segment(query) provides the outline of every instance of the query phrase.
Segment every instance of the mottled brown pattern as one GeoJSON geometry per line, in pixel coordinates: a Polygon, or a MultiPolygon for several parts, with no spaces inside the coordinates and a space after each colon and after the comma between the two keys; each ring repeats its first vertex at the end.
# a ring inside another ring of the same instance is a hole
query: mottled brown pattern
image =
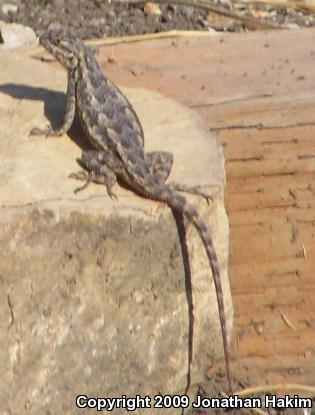
{"type": "Polygon", "coordinates": [[[74,115],[74,106],[76,106],[82,124],[89,140],[94,150],[83,152],[79,164],[88,172],[76,176],[77,178],[105,184],[110,197],[114,196],[111,190],[118,178],[126,183],[135,193],[148,198],[166,203],[170,208],[183,214],[193,223],[204,245],[212,272],[216,291],[223,342],[227,377],[230,391],[232,390],[231,385],[229,355],[222,286],[218,261],[211,237],[207,226],[196,210],[178,191],[205,196],[198,187],[191,187],[174,183],[169,184],[165,183],[172,166],[173,158],[171,154],[165,152],[145,154],[143,146],[144,141],[142,127],[137,115],[128,100],[118,88],[108,80],[101,70],[89,48],[83,44],[73,32],[61,26],[53,25],[40,38],[41,44],[61,62],[68,72],[68,83],[66,112],[63,125],[57,131],[34,129],[35,134],[44,133],[48,135],[59,135],[68,130],[72,123],[74,115]]]}

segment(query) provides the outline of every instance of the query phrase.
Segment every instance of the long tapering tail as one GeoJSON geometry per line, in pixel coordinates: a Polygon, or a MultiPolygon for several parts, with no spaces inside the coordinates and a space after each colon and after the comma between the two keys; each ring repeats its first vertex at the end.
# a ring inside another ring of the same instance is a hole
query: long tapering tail
{"type": "Polygon", "coordinates": [[[227,337],[227,332],[225,314],[225,310],[219,265],[216,253],[210,233],[206,224],[199,214],[195,207],[187,201],[185,197],[173,191],[166,185],[155,186],[154,191],[152,187],[145,189],[146,196],[156,200],[165,202],[170,208],[183,214],[193,223],[203,243],[212,273],[215,286],[218,308],[221,329],[225,362],[226,373],[229,389],[232,394],[232,391],[230,369],[230,361],[227,337]]]}
{"type": "Polygon", "coordinates": [[[222,285],[219,265],[216,252],[207,226],[194,207],[188,204],[187,209],[184,213],[193,223],[203,243],[212,272],[215,286],[218,308],[222,337],[224,354],[226,371],[227,379],[230,392],[232,392],[230,369],[230,364],[229,351],[227,337],[227,333],[224,302],[222,285]]]}

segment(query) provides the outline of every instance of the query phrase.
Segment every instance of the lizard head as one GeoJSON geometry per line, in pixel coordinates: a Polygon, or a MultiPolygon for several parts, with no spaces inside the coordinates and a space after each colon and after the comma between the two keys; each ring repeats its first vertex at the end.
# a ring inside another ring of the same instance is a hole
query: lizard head
{"type": "Polygon", "coordinates": [[[48,26],[48,30],[44,32],[40,35],[39,40],[40,44],[54,56],[66,69],[70,70],[76,68],[79,61],[84,54],[85,48],[84,44],[74,32],[67,28],[57,24],[52,24],[48,26]]]}

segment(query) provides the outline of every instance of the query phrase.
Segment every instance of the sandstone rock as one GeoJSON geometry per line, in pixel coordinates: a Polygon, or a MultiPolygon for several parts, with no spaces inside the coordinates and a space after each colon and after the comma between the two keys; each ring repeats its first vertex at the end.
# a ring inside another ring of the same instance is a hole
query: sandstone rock
{"type": "MultiPolygon", "coordinates": [[[[68,178],[69,173],[80,170],[75,161],[86,143],[79,127],[73,127],[69,135],[58,138],[28,137],[33,126],[43,126],[50,120],[57,126],[61,121],[64,110],[66,74],[34,60],[3,52],[0,57],[0,117],[2,129],[0,144],[1,169],[0,182],[0,332],[0,412],[14,414],[73,414],[75,410],[75,397],[79,395],[111,397],[183,393],[186,385],[189,327],[189,312],[186,281],[190,274],[184,272],[182,250],[174,217],[169,208],[159,203],[140,198],[127,189],[116,186],[117,202],[108,197],[104,187],[92,184],[78,195],[72,192],[79,184],[68,178]]],[[[221,188],[210,205],[199,197],[190,197],[209,224],[220,262],[229,330],[232,325],[232,307],[227,271],[228,245],[228,223],[223,204],[225,177],[222,150],[201,120],[194,112],[171,100],[149,91],[124,89],[139,115],[144,127],[147,150],[160,149],[172,151],[175,159],[171,180],[202,186],[211,193],[221,188]]],[[[191,225],[187,225],[186,237],[192,277],[194,312],[193,358],[191,376],[193,385],[201,382],[205,372],[215,358],[222,357],[222,344],[215,293],[210,269],[200,239],[191,225]]],[[[164,413],[159,410],[145,409],[144,414],[164,413]]]]}

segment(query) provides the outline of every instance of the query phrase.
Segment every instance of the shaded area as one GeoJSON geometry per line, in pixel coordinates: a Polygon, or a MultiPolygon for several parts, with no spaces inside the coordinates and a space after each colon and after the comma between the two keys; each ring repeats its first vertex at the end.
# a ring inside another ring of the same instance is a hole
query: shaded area
{"type": "Polygon", "coordinates": [[[188,393],[191,383],[191,368],[193,356],[193,350],[194,328],[194,310],[192,290],[192,279],[190,266],[189,261],[189,256],[187,244],[186,239],[186,232],[184,223],[184,219],[183,215],[175,211],[173,211],[179,237],[182,253],[185,277],[185,283],[186,293],[188,308],[188,322],[189,326],[188,330],[187,365],[187,382],[184,394],[188,393]]]}
{"type": "MultiPolygon", "coordinates": [[[[44,101],[44,112],[45,116],[49,121],[53,129],[57,129],[62,124],[66,103],[66,94],[56,91],[52,91],[46,88],[36,87],[21,84],[9,83],[4,84],[0,84],[0,91],[16,99],[25,99],[33,101],[44,101]]],[[[73,124],[68,133],[69,137],[83,150],[87,150],[91,148],[80,125],[77,114],[76,115],[73,124]]],[[[45,124],[40,126],[37,125],[33,127],[45,128],[45,124]]]]}

